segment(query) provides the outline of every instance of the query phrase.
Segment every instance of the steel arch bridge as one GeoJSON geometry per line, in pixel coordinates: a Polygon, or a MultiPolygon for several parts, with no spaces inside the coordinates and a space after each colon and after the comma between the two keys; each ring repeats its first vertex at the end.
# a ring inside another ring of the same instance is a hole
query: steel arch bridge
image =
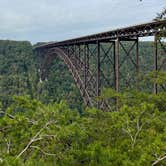
{"type": "MultiPolygon", "coordinates": [[[[165,30],[166,32],[166,19],[161,21],[156,21],[138,25],[127,27],[109,31],[91,35],[68,40],[63,41],[59,42],[52,42],[35,47],[35,49],[38,53],[41,59],[41,75],[42,79],[45,79],[49,67],[54,58],[57,56],[62,59],[67,66],[72,75],[75,82],[80,91],[85,104],[88,106],[93,106],[97,107],[102,108],[106,107],[106,103],[97,101],[96,97],[101,95],[101,89],[105,87],[109,87],[114,88],[117,92],[122,90],[124,86],[125,87],[136,86],[138,82],[137,77],[140,71],[140,65],[141,67],[139,40],[140,37],[154,36],[154,43],[152,48],[154,54],[150,56],[153,58],[153,66],[152,70],[155,71],[166,70],[166,47],[165,43],[161,42],[162,37],[166,37],[165,30]],[[123,57],[121,54],[123,51],[123,57]]],[[[160,87],[155,83],[153,86],[153,92],[156,93],[159,91],[160,87]]]]}

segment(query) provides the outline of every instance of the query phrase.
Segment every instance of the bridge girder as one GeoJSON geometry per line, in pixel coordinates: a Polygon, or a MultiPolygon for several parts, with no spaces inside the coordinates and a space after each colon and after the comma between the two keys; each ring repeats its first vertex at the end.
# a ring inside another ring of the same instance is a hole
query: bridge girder
{"type": "MultiPolygon", "coordinates": [[[[101,109],[108,110],[112,110],[107,101],[100,101],[96,98],[101,95],[101,90],[104,88],[114,88],[118,92],[122,90],[127,87],[131,87],[139,88],[138,85],[139,83],[138,76],[140,72],[140,66],[139,37],[142,36],[148,36],[155,35],[154,45],[153,49],[154,49],[153,59],[154,59],[153,71],[165,70],[166,62],[166,49],[164,44],[160,40],[158,36],[162,28],[165,31],[166,21],[161,22],[153,23],[121,29],[114,31],[89,36],[65,41],[46,45],[36,48],[45,55],[43,61],[42,65],[43,71],[47,71],[46,66],[48,67],[53,58],[56,56],[60,57],[65,63],[68,67],[70,72],[71,72],[77,86],[78,87],[86,105],[91,106],[97,107],[101,109]],[[162,62],[159,62],[159,44],[163,51],[162,54],[162,62]],[[114,33],[118,33],[114,37],[106,36],[114,33]],[[121,55],[122,51],[125,56],[121,55]],[[126,43],[129,43],[127,48],[126,43]],[[128,73],[126,76],[126,71],[128,73]]],[[[153,88],[154,93],[157,93],[159,90],[159,86],[154,83],[153,88]]],[[[45,77],[43,74],[43,78],[45,77]]]]}

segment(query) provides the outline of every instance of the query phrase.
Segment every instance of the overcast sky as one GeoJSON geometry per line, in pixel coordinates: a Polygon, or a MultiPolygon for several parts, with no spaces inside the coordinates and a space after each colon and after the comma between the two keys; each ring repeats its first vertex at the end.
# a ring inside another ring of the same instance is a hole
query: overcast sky
{"type": "Polygon", "coordinates": [[[23,40],[28,40],[34,43],[41,41],[58,41],[66,39],[94,33],[102,31],[106,31],[112,29],[151,21],[156,15],[156,13],[161,11],[166,5],[166,0],[102,0],[0,0],[0,39],[23,40]]]}

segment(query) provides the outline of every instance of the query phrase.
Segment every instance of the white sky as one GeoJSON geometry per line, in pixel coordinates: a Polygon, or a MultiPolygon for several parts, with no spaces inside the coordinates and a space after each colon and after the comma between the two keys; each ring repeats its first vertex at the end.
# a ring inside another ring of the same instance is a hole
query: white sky
{"type": "Polygon", "coordinates": [[[58,41],[79,36],[96,33],[102,31],[106,31],[112,29],[151,21],[156,15],[156,13],[161,11],[166,5],[166,0],[102,0],[0,0],[0,39],[21,40],[28,40],[34,43],[40,41],[58,41]]]}

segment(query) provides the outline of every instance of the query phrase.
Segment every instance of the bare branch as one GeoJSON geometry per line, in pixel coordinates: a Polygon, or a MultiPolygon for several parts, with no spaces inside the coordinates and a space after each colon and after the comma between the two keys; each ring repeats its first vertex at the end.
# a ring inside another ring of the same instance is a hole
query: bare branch
{"type": "Polygon", "coordinates": [[[36,134],[29,142],[23,150],[17,155],[16,160],[18,158],[30,147],[32,143],[40,140],[44,138],[38,137],[40,138],[37,138],[44,129],[48,127],[47,126],[51,124],[53,122],[47,122],[36,134]]]}
{"type": "Polygon", "coordinates": [[[152,162],[152,166],[154,166],[158,164],[160,162],[166,159],[166,153],[165,155],[160,157],[153,163],[152,162]]]}
{"type": "Polygon", "coordinates": [[[127,118],[126,123],[126,128],[128,129],[124,129],[124,128],[122,129],[128,134],[131,139],[131,144],[132,148],[134,148],[137,138],[142,129],[145,124],[145,123],[141,125],[140,124],[140,119],[142,116],[144,112],[145,111],[141,112],[140,116],[137,118],[136,126],[136,130],[135,134],[132,135],[131,131],[129,127],[129,123],[127,118]]]}
{"type": "Polygon", "coordinates": [[[0,163],[4,162],[3,161],[2,157],[1,159],[0,157],[0,163]]]}
{"type": "Polygon", "coordinates": [[[9,141],[6,139],[5,139],[7,143],[7,154],[11,153],[10,152],[11,142],[9,139],[9,141]]]}
{"type": "Polygon", "coordinates": [[[43,154],[51,156],[56,156],[56,154],[54,154],[46,152],[39,147],[37,146],[30,146],[30,147],[40,150],[43,154]]]}
{"type": "Polygon", "coordinates": [[[3,112],[5,111],[0,111],[0,113],[5,114],[9,117],[9,118],[14,119],[14,116],[8,113],[3,112]]]}

